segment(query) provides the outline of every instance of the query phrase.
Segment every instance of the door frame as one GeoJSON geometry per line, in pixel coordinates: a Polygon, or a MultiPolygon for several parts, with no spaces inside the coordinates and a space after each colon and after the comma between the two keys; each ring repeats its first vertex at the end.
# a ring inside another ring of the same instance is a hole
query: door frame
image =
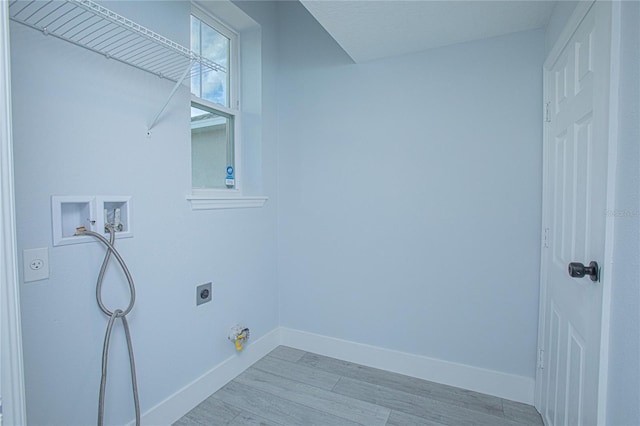
{"type": "MultiPolygon", "coordinates": [[[[611,8],[610,78],[608,95],[594,100],[601,103],[602,108],[608,111],[607,182],[605,229],[605,239],[604,256],[601,267],[601,284],[603,288],[598,390],[597,413],[597,424],[606,424],[609,353],[609,342],[610,310],[613,262],[614,224],[615,215],[606,214],[615,210],[615,196],[617,153],[618,112],[620,53],[620,2],[609,2],[594,0],[579,2],[548,55],[543,66],[543,104],[546,104],[548,83],[550,76],[549,71],[589,11],[598,3],[611,8]]],[[[542,353],[545,349],[545,322],[547,283],[547,265],[545,253],[545,229],[549,223],[547,214],[548,184],[548,155],[547,146],[549,135],[549,125],[544,122],[543,139],[543,178],[542,223],[539,312],[537,355],[534,404],[537,409],[541,410],[543,392],[542,385],[542,353]]]]}
{"type": "Polygon", "coordinates": [[[9,18],[8,2],[0,0],[0,119],[7,125],[0,125],[0,267],[0,314],[1,336],[0,392],[2,407],[1,423],[20,425],[26,424],[26,412],[20,310],[15,210],[12,137],[11,90],[10,67],[9,18]]]}

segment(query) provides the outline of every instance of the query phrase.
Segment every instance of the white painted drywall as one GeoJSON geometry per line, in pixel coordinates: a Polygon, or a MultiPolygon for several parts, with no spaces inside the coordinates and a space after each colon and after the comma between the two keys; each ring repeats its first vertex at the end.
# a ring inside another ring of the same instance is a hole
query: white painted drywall
{"type": "MultiPolygon", "coordinates": [[[[129,316],[143,413],[236,353],[233,344],[226,339],[230,327],[239,322],[251,327],[253,340],[261,337],[278,326],[276,268],[276,218],[275,131],[273,126],[256,127],[262,122],[275,123],[276,97],[259,95],[261,90],[271,94],[275,91],[275,55],[263,56],[262,80],[251,82],[254,97],[246,101],[251,107],[244,134],[253,136],[244,146],[252,152],[243,159],[254,166],[246,186],[271,198],[262,209],[193,212],[184,197],[190,193],[189,89],[179,89],[148,140],[145,135],[145,126],[165,100],[174,84],[12,23],[12,72],[18,249],[49,246],[50,280],[21,284],[22,312],[28,418],[30,424],[57,425],[96,423],[102,342],[107,321],[95,303],[95,282],[105,249],[95,243],[52,248],[50,195],[133,195],[134,237],[116,242],[137,283],[137,304],[129,316]],[[195,286],[212,280],[213,302],[195,307],[195,286]]],[[[183,44],[188,44],[189,2],[106,2],[111,8],[183,44]]],[[[133,419],[128,364],[122,329],[117,325],[112,339],[105,421],[109,424],[125,424],[133,419]]],[[[105,285],[105,303],[112,308],[126,303],[125,283],[116,267],[108,269],[105,285]]],[[[275,51],[275,25],[268,10],[274,5],[255,5],[256,12],[265,9],[261,43],[267,52],[275,51]]]]}
{"type": "Polygon", "coordinates": [[[362,64],[352,65],[349,58],[298,3],[284,1],[278,5],[280,16],[279,204],[278,225],[280,301],[281,325],[299,330],[527,377],[534,378],[537,328],[541,192],[541,104],[544,31],[531,31],[362,64]]]}
{"type": "Polygon", "coordinates": [[[545,31],[545,49],[547,54],[550,52],[565,26],[579,2],[579,1],[568,0],[564,1],[556,1],[554,7],[545,31]]]}
{"type": "Polygon", "coordinates": [[[304,6],[356,63],[414,53],[430,49],[544,27],[554,6],[554,1],[362,1],[330,1],[301,0],[304,6]]]}
{"type": "Polygon", "coordinates": [[[615,239],[614,246],[613,279],[611,290],[611,309],[607,425],[631,425],[640,424],[640,150],[640,30],[638,26],[640,19],[640,4],[636,2],[621,2],[621,35],[619,95],[618,152],[616,187],[616,210],[608,213],[615,215],[615,239]]]}

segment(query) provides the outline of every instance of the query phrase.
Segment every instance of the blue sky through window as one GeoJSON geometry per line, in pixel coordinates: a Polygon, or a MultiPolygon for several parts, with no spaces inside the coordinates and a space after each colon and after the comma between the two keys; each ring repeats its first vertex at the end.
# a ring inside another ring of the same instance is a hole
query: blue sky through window
{"type": "MultiPolygon", "coordinates": [[[[191,16],[191,50],[200,55],[214,62],[223,66],[228,70],[230,50],[230,43],[229,39],[196,17],[191,16]]],[[[229,108],[229,82],[228,73],[211,70],[199,64],[196,64],[191,80],[191,89],[192,93],[199,97],[224,106],[229,108]]]]}

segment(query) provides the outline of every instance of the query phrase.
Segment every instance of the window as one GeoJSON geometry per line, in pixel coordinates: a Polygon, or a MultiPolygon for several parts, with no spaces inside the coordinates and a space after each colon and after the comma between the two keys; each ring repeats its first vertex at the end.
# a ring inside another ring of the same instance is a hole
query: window
{"type": "Polygon", "coordinates": [[[221,189],[234,186],[234,171],[228,167],[234,168],[234,117],[192,101],[191,112],[191,138],[192,160],[192,187],[196,189],[221,189]]]}
{"type": "Polygon", "coordinates": [[[217,65],[215,72],[206,67],[193,70],[191,82],[191,139],[192,161],[192,193],[186,197],[193,210],[251,208],[262,207],[269,197],[259,194],[261,190],[261,157],[255,153],[260,152],[262,137],[261,123],[262,111],[261,95],[262,91],[262,42],[260,25],[230,1],[226,0],[192,3],[192,15],[190,19],[191,39],[191,50],[217,65]],[[240,99],[250,113],[243,116],[240,99]],[[245,89],[240,98],[240,74],[245,89]],[[240,63],[251,65],[241,69],[240,63]]]}
{"type": "Polygon", "coordinates": [[[191,51],[218,65],[217,69],[213,70],[201,64],[194,65],[191,81],[191,141],[192,163],[192,187],[195,192],[202,191],[221,190],[225,191],[237,189],[236,151],[238,149],[236,137],[239,118],[238,102],[237,61],[238,56],[237,35],[214,19],[202,13],[196,13],[191,16],[191,51]]]}

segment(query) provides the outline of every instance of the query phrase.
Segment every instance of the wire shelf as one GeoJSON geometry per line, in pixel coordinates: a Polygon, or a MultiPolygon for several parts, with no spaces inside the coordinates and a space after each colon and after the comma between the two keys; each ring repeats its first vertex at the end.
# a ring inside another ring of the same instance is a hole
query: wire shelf
{"type": "Polygon", "coordinates": [[[185,73],[192,76],[207,72],[227,72],[225,67],[199,55],[189,49],[162,36],[90,0],[14,0],[9,3],[10,19],[14,21],[76,45],[139,69],[173,81],[179,84],[186,77],[185,73]]]}

